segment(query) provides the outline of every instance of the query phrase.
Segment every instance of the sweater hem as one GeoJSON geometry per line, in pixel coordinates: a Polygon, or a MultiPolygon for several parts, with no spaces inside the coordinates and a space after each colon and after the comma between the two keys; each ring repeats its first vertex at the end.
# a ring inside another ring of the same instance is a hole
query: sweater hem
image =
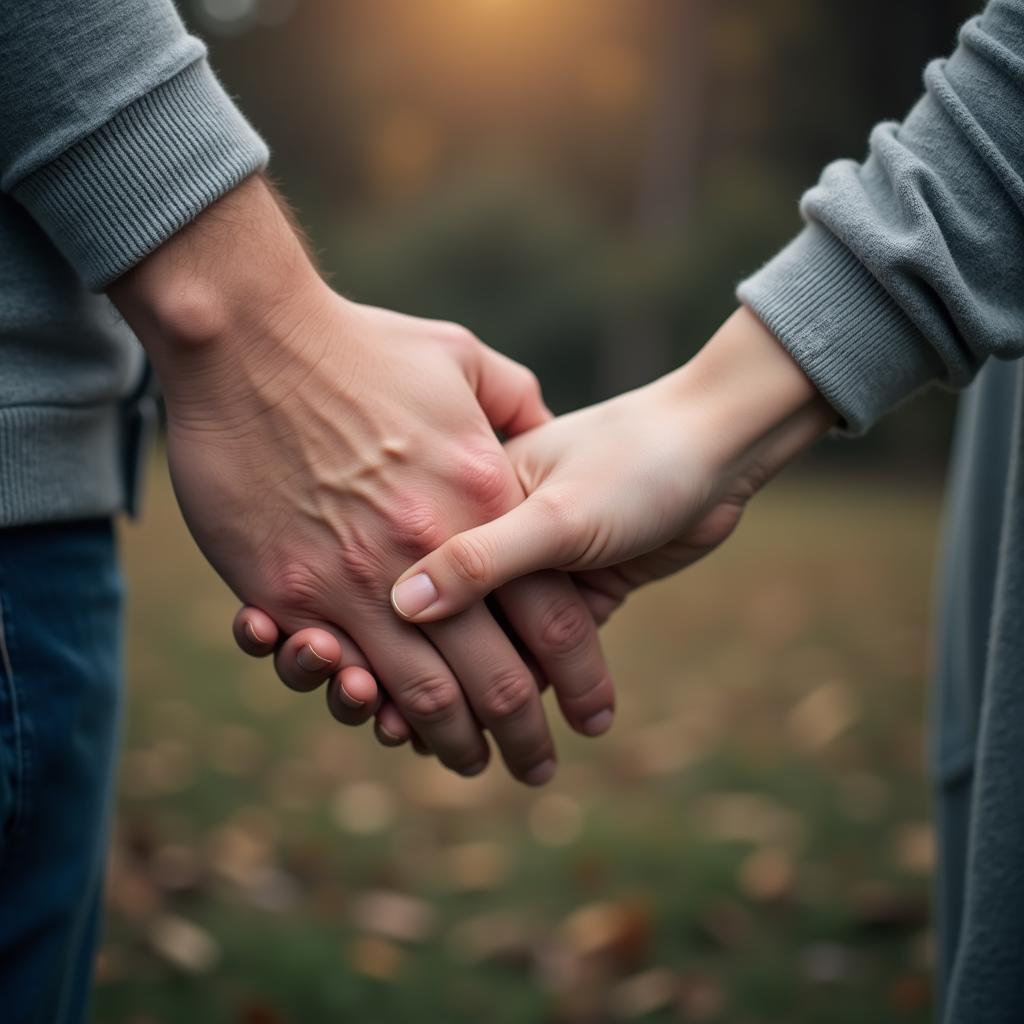
{"type": "Polygon", "coordinates": [[[763,268],[737,286],[737,295],[778,339],[841,418],[840,432],[855,435],[863,433],[883,414],[936,377],[942,369],[924,335],[852,251],[821,225],[812,223],[763,268]]]}
{"type": "Polygon", "coordinates": [[[113,516],[131,504],[126,485],[124,409],[116,404],[84,407],[36,406],[28,405],[0,408],[0,528],[113,516]]]}
{"type": "Polygon", "coordinates": [[[151,253],[223,195],[267,163],[268,149],[221,87],[205,59],[200,59],[117,113],[95,131],[22,180],[12,192],[38,222],[92,290],[99,291],[151,253]]]}

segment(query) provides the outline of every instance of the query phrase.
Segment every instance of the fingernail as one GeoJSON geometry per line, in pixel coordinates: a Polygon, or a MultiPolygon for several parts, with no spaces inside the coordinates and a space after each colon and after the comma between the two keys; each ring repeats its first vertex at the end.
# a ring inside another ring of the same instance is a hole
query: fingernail
{"type": "Polygon", "coordinates": [[[460,774],[466,777],[472,777],[481,774],[487,766],[487,762],[484,760],[474,764],[468,768],[462,769],[460,770],[460,774]]]}
{"type": "Polygon", "coordinates": [[[523,781],[532,786],[539,786],[545,784],[554,776],[556,769],[556,761],[549,759],[533,768],[523,776],[523,781]]]}
{"type": "Polygon", "coordinates": [[[388,746],[395,746],[402,745],[405,741],[400,737],[391,732],[378,722],[375,727],[375,731],[378,738],[381,742],[388,746]]]}
{"type": "Polygon", "coordinates": [[[391,598],[393,606],[401,617],[407,618],[417,615],[432,605],[438,598],[438,593],[434,584],[427,573],[420,573],[402,582],[393,588],[391,598]]]}
{"type": "Polygon", "coordinates": [[[252,623],[253,622],[247,622],[245,628],[247,634],[252,641],[259,645],[264,646],[269,642],[267,638],[261,636],[256,630],[252,623]]]}
{"type": "Polygon", "coordinates": [[[330,659],[325,658],[320,655],[307,643],[297,654],[296,659],[298,664],[304,671],[311,672],[322,671],[324,667],[330,663],[330,659]]]}
{"type": "Polygon", "coordinates": [[[605,709],[584,720],[582,724],[582,729],[585,734],[589,736],[597,736],[607,731],[610,727],[612,723],[614,715],[611,709],[605,709]]]}
{"type": "Polygon", "coordinates": [[[344,702],[349,706],[353,708],[362,708],[366,703],[366,701],[356,699],[348,692],[344,686],[344,684],[339,682],[339,693],[344,702]]]}

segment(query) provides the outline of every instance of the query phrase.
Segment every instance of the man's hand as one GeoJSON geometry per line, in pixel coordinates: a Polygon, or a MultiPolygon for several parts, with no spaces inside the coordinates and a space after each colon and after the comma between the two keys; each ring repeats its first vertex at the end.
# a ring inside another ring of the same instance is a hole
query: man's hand
{"type": "MultiPolygon", "coordinates": [[[[262,610],[251,606],[242,606],[235,617],[232,629],[235,641],[242,651],[252,657],[263,658],[273,654],[278,675],[295,688],[303,688],[311,678],[310,664],[316,665],[311,675],[318,683],[325,675],[329,675],[328,700],[334,718],[347,725],[358,726],[374,718],[377,739],[384,746],[400,746],[411,740],[419,753],[429,753],[395,705],[369,672],[366,660],[351,641],[345,642],[336,634],[314,626],[285,637],[275,621],[262,610]]],[[[603,625],[622,601],[587,586],[577,579],[575,583],[597,626],[603,625]]],[[[588,735],[597,735],[610,725],[613,716],[611,709],[601,714],[605,720],[589,726],[588,735]]],[[[532,658],[531,665],[540,693],[544,692],[550,683],[532,658]]]]}
{"type": "MultiPolygon", "coordinates": [[[[560,418],[509,441],[505,448],[529,497],[505,515],[452,538],[403,573],[392,594],[395,610],[414,622],[431,622],[456,613],[512,578],[548,567],[569,571],[597,616],[607,615],[635,588],[688,566],[721,544],[734,530],[749,498],[773,475],[834,423],[836,417],[798,366],[752,313],[740,308],[692,362],[659,381],[596,406],[560,418]]],[[[384,703],[378,716],[387,737],[405,738],[411,732],[396,708],[384,703]]],[[[357,725],[378,700],[371,679],[355,683],[366,704],[345,720],[357,725]]],[[[244,608],[236,620],[236,634],[243,649],[261,653],[244,634],[257,611],[244,608]]],[[[267,640],[277,640],[275,623],[260,619],[267,640]]],[[[319,642],[314,631],[306,639],[319,642]]]]}
{"type": "MultiPolygon", "coordinates": [[[[405,564],[442,543],[452,534],[501,515],[521,502],[524,493],[493,431],[513,436],[550,418],[531,373],[487,348],[462,328],[356,305],[335,294],[320,280],[267,185],[254,178],[226,197],[110,289],[112,297],[147,348],[166,395],[171,474],[186,521],[204,554],[239,597],[261,608],[292,635],[307,627],[324,628],[347,653],[349,677],[370,667],[424,743],[452,768],[467,775],[483,770],[489,756],[481,725],[491,730],[513,775],[529,783],[547,782],[555,768],[555,754],[532,673],[482,601],[423,631],[400,621],[388,603],[389,584],[405,564]]],[[[553,685],[570,725],[591,735],[608,727],[614,696],[587,607],[566,575],[547,572],[513,582],[496,596],[503,615],[553,685]]],[[[299,689],[324,680],[331,654],[311,647],[300,677],[287,679],[299,689]]]]}

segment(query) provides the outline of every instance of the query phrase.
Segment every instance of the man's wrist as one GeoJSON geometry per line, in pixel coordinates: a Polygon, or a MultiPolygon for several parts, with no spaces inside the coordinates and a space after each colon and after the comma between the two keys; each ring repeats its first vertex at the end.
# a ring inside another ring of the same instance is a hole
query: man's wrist
{"type": "Polygon", "coordinates": [[[706,457],[714,470],[723,473],[745,466],[753,459],[769,463],[758,470],[770,475],[835,424],[837,417],[793,358],[750,309],[740,306],[692,360],[660,381],[670,402],[677,403],[690,428],[697,424],[706,457]]]}
{"type": "Polygon", "coordinates": [[[254,175],[227,194],[111,286],[108,293],[158,364],[173,362],[176,354],[259,332],[269,316],[275,318],[285,309],[304,305],[325,288],[300,238],[267,181],[254,175]]]}

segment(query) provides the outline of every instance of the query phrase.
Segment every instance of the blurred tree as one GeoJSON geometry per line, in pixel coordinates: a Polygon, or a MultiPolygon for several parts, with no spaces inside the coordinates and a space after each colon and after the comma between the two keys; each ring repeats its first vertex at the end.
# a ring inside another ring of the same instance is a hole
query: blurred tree
{"type": "MultiPolygon", "coordinates": [[[[191,0],[187,11],[211,40],[214,62],[273,147],[273,165],[340,287],[360,297],[467,322],[488,340],[537,365],[558,405],[587,401],[645,380],[686,358],[731,309],[734,284],[798,230],[797,199],[830,159],[863,156],[869,127],[882,118],[901,117],[920,92],[923,63],[951,49],[957,24],[980,6],[980,0],[867,0],[855,5],[836,0],[455,0],[191,0]],[[566,231],[563,207],[578,227],[566,231]]],[[[920,402],[881,426],[857,456],[877,457],[912,448],[943,452],[949,402],[920,402]]]]}
{"type": "MultiPolygon", "coordinates": [[[[661,247],[669,235],[688,232],[701,189],[701,173],[706,152],[703,127],[707,114],[706,92],[708,84],[707,0],[651,0],[644,6],[652,42],[654,94],[648,113],[648,130],[637,164],[637,180],[632,243],[639,247],[661,247]]],[[[651,381],[673,365],[670,325],[662,312],[649,302],[621,310],[611,317],[601,336],[599,394],[607,395],[651,381]]]]}

